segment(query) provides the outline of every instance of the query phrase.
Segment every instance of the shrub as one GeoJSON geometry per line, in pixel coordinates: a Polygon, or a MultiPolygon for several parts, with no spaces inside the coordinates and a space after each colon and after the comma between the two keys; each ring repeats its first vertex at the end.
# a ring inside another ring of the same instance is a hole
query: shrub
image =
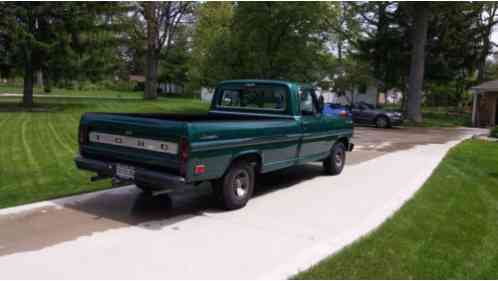
{"type": "Polygon", "coordinates": [[[496,128],[491,129],[491,131],[490,136],[496,138],[498,138],[498,126],[494,127],[496,128]]]}

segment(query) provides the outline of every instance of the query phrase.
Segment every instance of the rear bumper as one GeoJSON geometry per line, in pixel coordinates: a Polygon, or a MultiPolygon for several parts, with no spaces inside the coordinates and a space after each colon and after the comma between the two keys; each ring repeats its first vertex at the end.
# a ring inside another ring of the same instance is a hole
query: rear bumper
{"type": "MultiPolygon", "coordinates": [[[[159,189],[166,188],[179,188],[187,185],[186,179],[183,177],[141,168],[139,167],[135,167],[135,174],[134,179],[125,179],[133,182],[146,185],[150,187],[159,189]]],[[[76,165],[79,169],[95,172],[100,176],[107,177],[117,177],[116,172],[116,163],[85,158],[81,156],[77,156],[74,161],[76,165]]]]}
{"type": "Polygon", "coordinates": [[[404,120],[401,118],[390,118],[390,125],[395,126],[397,126],[402,125],[404,120]]]}

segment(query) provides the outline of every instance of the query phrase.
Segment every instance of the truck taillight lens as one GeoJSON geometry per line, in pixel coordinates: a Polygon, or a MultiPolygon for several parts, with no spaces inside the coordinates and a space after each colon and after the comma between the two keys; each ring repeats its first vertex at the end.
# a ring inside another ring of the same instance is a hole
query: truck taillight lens
{"type": "Polygon", "coordinates": [[[180,168],[180,174],[183,176],[187,175],[186,174],[186,163],[188,159],[189,150],[189,146],[188,142],[186,138],[182,138],[180,139],[179,148],[180,168]]]}
{"type": "Polygon", "coordinates": [[[189,148],[188,141],[187,142],[186,138],[181,138],[180,141],[180,146],[179,144],[180,150],[180,160],[184,161],[188,159],[188,153],[189,148]]]}
{"type": "Polygon", "coordinates": [[[88,127],[84,125],[80,125],[79,128],[79,135],[78,133],[79,144],[88,144],[88,127]]]}

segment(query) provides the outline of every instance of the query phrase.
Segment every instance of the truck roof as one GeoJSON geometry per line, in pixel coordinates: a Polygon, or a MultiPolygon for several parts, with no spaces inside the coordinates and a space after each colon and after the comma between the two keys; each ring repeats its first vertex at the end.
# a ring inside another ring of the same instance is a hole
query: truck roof
{"type": "Polygon", "coordinates": [[[275,80],[255,79],[239,79],[235,80],[226,80],[222,81],[219,83],[220,85],[224,84],[235,83],[258,83],[275,84],[289,86],[287,87],[298,86],[304,88],[311,88],[310,84],[306,84],[295,82],[283,80],[275,80]]]}

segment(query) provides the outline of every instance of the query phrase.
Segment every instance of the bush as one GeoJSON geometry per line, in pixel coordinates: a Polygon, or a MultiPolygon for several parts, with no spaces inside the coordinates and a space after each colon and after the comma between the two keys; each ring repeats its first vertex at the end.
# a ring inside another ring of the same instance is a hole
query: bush
{"type": "Polygon", "coordinates": [[[496,138],[498,138],[498,126],[492,129],[491,130],[490,136],[496,138]]]}

